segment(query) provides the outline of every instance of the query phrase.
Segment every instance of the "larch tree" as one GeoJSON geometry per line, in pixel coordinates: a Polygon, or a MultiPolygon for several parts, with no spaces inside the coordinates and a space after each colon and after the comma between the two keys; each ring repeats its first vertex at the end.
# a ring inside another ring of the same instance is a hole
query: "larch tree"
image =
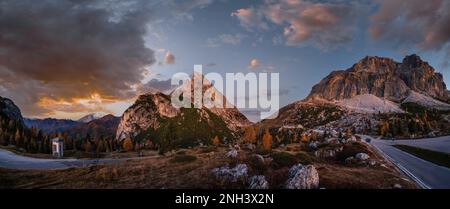
{"type": "Polygon", "coordinates": [[[272,136],[267,129],[266,131],[265,129],[265,132],[263,136],[262,142],[262,146],[264,151],[270,151],[272,147],[272,141],[273,137],[272,136]]]}
{"type": "Polygon", "coordinates": [[[257,135],[256,137],[256,132],[253,126],[249,126],[245,128],[244,139],[247,142],[251,143],[255,143],[256,141],[257,135]]]}
{"type": "Polygon", "coordinates": [[[128,138],[124,140],[123,145],[123,149],[127,151],[132,151],[133,149],[133,143],[131,139],[129,138],[128,138]]]}

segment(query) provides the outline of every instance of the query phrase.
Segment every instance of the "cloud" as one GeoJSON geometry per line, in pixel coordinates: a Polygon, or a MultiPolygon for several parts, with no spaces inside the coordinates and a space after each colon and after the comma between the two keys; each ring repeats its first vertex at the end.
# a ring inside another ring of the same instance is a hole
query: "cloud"
{"type": "Polygon", "coordinates": [[[269,28],[268,24],[264,21],[264,14],[259,10],[252,7],[250,8],[243,8],[239,9],[234,12],[231,13],[231,16],[235,16],[236,17],[240,20],[240,24],[248,30],[252,31],[254,29],[261,29],[265,30],[269,29],[269,28]]]}
{"type": "MultiPolygon", "coordinates": [[[[301,0],[297,1],[288,0],[268,1],[256,8],[239,9],[231,14],[238,17],[242,25],[247,28],[256,28],[267,29],[269,23],[282,28],[282,34],[286,40],[285,44],[292,46],[299,46],[307,44],[311,44],[319,49],[327,50],[330,46],[342,44],[352,41],[357,22],[355,21],[360,14],[359,10],[363,9],[363,4],[351,1],[347,3],[341,2],[321,2],[301,0]]],[[[273,42],[278,44],[280,41],[278,36],[273,42]]]]}
{"type": "MultiPolygon", "coordinates": [[[[53,104],[58,105],[73,104],[75,109],[62,108],[61,111],[72,111],[79,110],[83,105],[78,105],[76,101],[91,100],[92,95],[99,95],[103,104],[110,104],[120,101],[128,101],[136,96],[135,86],[140,83],[143,78],[147,68],[155,63],[155,52],[146,46],[144,37],[150,33],[148,25],[161,23],[167,19],[188,15],[190,10],[207,6],[212,1],[200,0],[184,1],[178,4],[173,1],[119,0],[101,0],[83,1],[65,0],[36,2],[32,0],[2,0],[0,4],[0,86],[2,86],[2,94],[14,100],[20,107],[25,116],[49,115],[52,111],[41,104],[53,104]]],[[[175,63],[175,56],[166,56],[168,63],[175,63]]]]}
{"type": "Polygon", "coordinates": [[[171,86],[171,79],[165,80],[161,80],[153,79],[144,84],[139,85],[137,88],[137,92],[139,92],[139,94],[152,93],[160,92],[168,94],[169,93],[177,86],[171,86]]]}
{"type": "Polygon", "coordinates": [[[234,34],[236,35],[228,34],[222,34],[217,37],[207,39],[206,44],[206,46],[212,48],[219,47],[224,44],[235,45],[237,45],[241,43],[242,39],[244,39],[246,36],[242,34],[234,34]]]}
{"type": "Polygon", "coordinates": [[[254,58],[254,59],[251,60],[249,65],[248,68],[251,69],[255,69],[259,67],[260,66],[260,62],[259,60],[254,58]]]}
{"type": "Polygon", "coordinates": [[[26,90],[16,92],[15,98],[23,96],[30,98],[31,102],[20,105],[34,105],[37,101],[34,95],[39,94],[55,99],[66,99],[88,97],[94,93],[100,94],[104,97],[115,99],[129,98],[131,90],[130,85],[140,81],[145,66],[152,65],[155,61],[153,51],[145,46],[143,38],[146,32],[146,25],[151,19],[151,11],[144,2],[137,7],[131,8],[127,11],[115,10],[105,1],[71,1],[67,0],[35,2],[30,0],[17,1],[13,0],[6,0],[1,2],[0,23],[0,45],[4,53],[0,53],[0,61],[1,65],[0,76],[9,76],[7,87],[11,90],[26,90]],[[25,83],[40,85],[42,92],[35,92],[34,88],[26,89],[19,86],[25,83]]]}
{"type": "Polygon", "coordinates": [[[164,59],[164,64],[175,64],[175,57],[172,53],[168,52],[166,52],[164,59]]]}
{"type": "Polygon", "coordinates": [[[211,68],[218,66],[217,65],[216,63],[215,63],[209,63],[204,66],[211,68]]]}
{"type": "MultiPolygon", "coordinates": [[[[202,9],[208,6],[214,2],[213,0],[183,0],[181,1],[177,0],[166,0],[161,2],[169,5],[170,10],[174,12],[172,13],[177,16],[178,19],[186,19],[193,20],[194,18],[191,13],[192,10],[197,9],[202,9]]],[[[149,0],[144,0],[147,1],[149,0]]]]}
{"type": "Polygon", "coordinates": [[[376,40],[382,40],[396,46],[407,47],[414,46],[421,50],[428,51],[437,51],[448,48],[450,41],[450,1],[444,0],[431,0],[424,4],[424,2],[419,0],[408,0],[410,1],[394,0],[384,1],[376,0],[379,5],[379,9],[370,17],[371,23],[369,30],[369,34],[376,40]]]}

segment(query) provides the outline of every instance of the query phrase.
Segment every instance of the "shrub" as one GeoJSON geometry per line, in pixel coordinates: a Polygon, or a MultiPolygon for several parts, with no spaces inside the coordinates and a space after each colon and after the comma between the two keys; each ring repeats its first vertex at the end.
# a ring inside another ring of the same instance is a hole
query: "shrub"
{"type": "Polygon", "coordinates": [[[312,156],[305,152],[300,152],[296,154],[295,155],[296,159],[297,158],[298,163],[300,163],[306,165],[311,164],[317,160],[312,156]]]}
{"type": "Polygon", "coordinates": [[[298,161],[296,157],[289,153],[285,152],[275,152],[277,153],[273,153],[271,156],[273,159],[273,161],[277,167],[281,168],[282,167],[288,167],[293,165],[297,163],[298,161]]]}
{"type": "Polygon", "coordinates": [[[128,138],[124,140],[123,145],[123,149],[127,151],[132,151],[134,146],[133,147],[133,143],[131,139],[129,138],[128,138]]]}
{"type": "Polygon", "coordinates": [[[217,136],[215,136],[211,141],[211,142],[214,146],[218,146],[220,143],[219,137],[217,136]]]}
{"type": "Polygon", "coordinates": [[[353,157],[358,153],[365,153],[369,154],[370,153],[368,149],[362,144],[355,142],[353,142],[353,143],[345,145],[342,151],[337,153],[336,155],[336,159],[339,161],[344,161],[349,157],[353,157]]]}
{"type": "Polygon", "coordinates": [[[256,132],[253,126],[249,126],[245,128],[245,132],[243,137],[246,142],[252,143],[256,142],[256,132]]]}
{"type": "Polygon", "coordinates": [[[273,138],[271,134],[270,134],[268,130],[265,130],[265,132],[263,136],[262,145],[263,150],[268,151],[270,151],[272,147],[272,138],[273,138]]]}
{"type": "Polygon", "coordinates": [[[172,163],[183,163],[192,162],[198,159],[197,158],[196,156],[188,155],[177,155],[169,161],[172,163]]]}

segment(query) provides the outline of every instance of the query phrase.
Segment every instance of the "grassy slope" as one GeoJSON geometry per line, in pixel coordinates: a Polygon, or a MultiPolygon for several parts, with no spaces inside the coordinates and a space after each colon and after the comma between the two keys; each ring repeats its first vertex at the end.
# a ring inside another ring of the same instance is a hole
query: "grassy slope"
{"type": "Polygon", "coordinates": [[[232,140],[232,134],[224,122],[216,115],[207,109],[200,110],[193,108],[182,108],[180,114],[173,118],[159,118],[161,126],[155,130],[151,128],[136,138],[139,140],[151,140],[165,151],[178,148],[185,148],[198,145],[199,143],[210,144],[213,137],[217,136],[223,140],[232,140]]]}
{"type": "Polygon", "coordinates": [[[395,147],[401,150],[409,153],[423,159],[436,164],[450,168],[450,154],[446,153],[439,152],[425,149],[412,146],[404,145],[392,145],[395,147]]]}
{"type": "MultiPolygon", "coordinates": [[[[361,165],[348,165],[338,162],[318,159],[305,148],[305,144],[291,144],[284,147],[273,150],[272,154],[268,154],[264,157],[274,157],[272,163],[259,165],[252,157],[254,152],[247,150],[240,150],[237,159],[226,158],[227,146],[198,148],[181,150],[176,153],[137,160],[133,160],[116,164],[93,166],[85,168],[75,168],[64,170],[38,171],[34,170],[12,170],[0,168],[0,188],[156,188],[200,188],[204,189],[219,188],[244,188],[248,186],[241,183],[231,184],[218,182],[211,173],[211,169],[229,164],[233,166],[239,163],[246,163],[249,167],[249,176],[256,175],[265,175],[272,189],[282,188],[287,179],[287,172],[294,163],[313,164],[319,172],[320,182],[320,187],[331,189],[338,188],[392,188],[396,184],[400,184],[404,188],[416,188],[414,184],[388,165],[372,167],[361,165]]],[[[380,164],[385,164],[384,160],[373,154],[371,159],[376,159],[380,164]]],[[[352,147],[358,151],[369,151],[360,146],[352,147]]]]}

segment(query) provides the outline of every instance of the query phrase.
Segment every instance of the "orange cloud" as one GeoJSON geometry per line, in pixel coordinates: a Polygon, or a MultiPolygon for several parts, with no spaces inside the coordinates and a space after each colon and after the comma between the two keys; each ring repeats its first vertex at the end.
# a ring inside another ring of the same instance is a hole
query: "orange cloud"
{"type": "Polygon", "coordinates": [[[128,103],[123,103],[124,101],[107,98],[103,98],[100,94],[96,93],[92,93],[89,97],[83,98],[59,99],[55,99],[48,97],[41,97],[36,104],[39,107],[46,110],[45,117],[68,118],[75,119],[90,113],[105,113],[109,114],[120,115],[124,109],[126,109],[128,103]],[[119,104],[126,105],[122,108],[114,107],[115,104],[119,104]]]}

